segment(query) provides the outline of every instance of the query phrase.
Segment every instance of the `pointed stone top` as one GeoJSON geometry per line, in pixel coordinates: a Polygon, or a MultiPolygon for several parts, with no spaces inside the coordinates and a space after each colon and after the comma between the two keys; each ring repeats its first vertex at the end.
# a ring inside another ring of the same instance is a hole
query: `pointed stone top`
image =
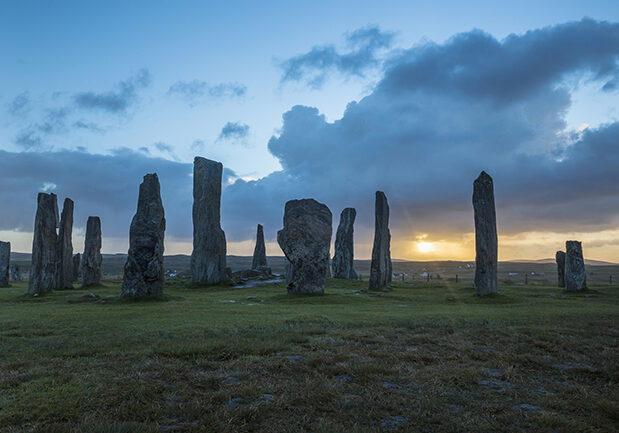
{"type": "Polygon", "coordinates": [[[493,182],[493,180],[491,176],[484,171],[481,171],[481,172],[476,180],[476,182],[491,183],[493,182]]]}
{"type": "Polygon", "coordinates": [[[157,173],[148,173],[150,174],[146,174],[143,178],[143,182],[147,182],[149,183],[155,181],[159,182],[158,181],[158,177],[157,173]]]}
{"type": "Polygon", "coordinates": [[[263,228],[264,227],[260,224],[257,224],[257,230],[262,230],[263,228]]]}

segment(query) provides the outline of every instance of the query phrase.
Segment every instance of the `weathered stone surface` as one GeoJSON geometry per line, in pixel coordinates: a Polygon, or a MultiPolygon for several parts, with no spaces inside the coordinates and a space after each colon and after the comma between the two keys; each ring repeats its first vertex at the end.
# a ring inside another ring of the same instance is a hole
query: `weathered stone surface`
{"type": "Polygon", "coordinates": [[[80,273],[81,257],[80,253],[76,253],[75,255],[74,253],[72,260],[73,280],[75,281],[79,279],[80,273]]]}
{"type": "Polygon", "coordinates": [[[565,269],[566,253],[562,251],[557,251],[556,254],[556,258],[558,282],[558,287],[565,287],[565,269]]]}
{"type": "Polygon", "coordinates": [[[356,216],[356,210],[353,208],[346,208],[341,212],[339,225],[336,233],[335,250],[332,265],[334,278],[357,280],[357,275],[354,269],[354,243],[353,239],[354,231],[354,224],[356,216]]]}
{"type": "Polygon", "coordinates": [[[56,285],[57,253],[57,235],[56,230],[59,218],[58,214],[57,197],[55,194],[39,193],[37,199],[37,209],[35,219],[31,264],[28,283],[28,294],[38,294],[50,292],[56,285]]]}
{"type": "Polygon", "coordinates": [[[0,241],[0,287],[5,287],[9,285],[9,281],[10,255],[10,242],[6,242],[0,241]]]}
{"type": "Polygon", "coordinates": [[[137,211],[130,226],[130,243],[128,255],[124,270],[121,292],[121,296],[130,297],[159,294],[163,293],[164,279],[163,257],[164,249],[164,237],[166,224],[164,212],[160,194],[160,186],[157,173],[145,175],[143,182],[140,186],[137,211]]]}
{"type": "Polygon", "coordinates": [[[96,216],[88,216],[84,250],[81,260],[82,287],[100,284],[102,273],[101,267],[102,257],[100,252],[102,240],[101,235],[101,225],[100,218],[96,216]]]}
{"type": "Polygon", "coordinates": [[[21,277],[19,265],[15,264],[13,265],[12,265],[10,269],[11,279],[14,281],[21,281],[21,277]]]}
{"type": "Polygon", "coordinates": [[[587,288],[586,277],[586,273],[581,242],[577,241],[567,241],[566,244],[565,269],[565,287],[567,291],[579,291],[587,288]]]}
{"type": "Polygon", "coordinates": [[[57,247],[57,254],[56,289],[62,289],[73,288],[73,266],[72,257],[73,253],[72,240],[73,214],[74,208],[74,203],[70,198],[66,198],[63,204],[63,208],[60,219],[60,224],[58,232],[57,247]]]}
{"type": "Polygon", "coordinates": [[[256,269],[261,266],[265,267],[269,265],[267,265],[266,251],[264,239],[263,226],[259,224],[257,226],[256,242],[254,251],[253,256],[252,265],[252,269],[256,269]]]}
{"type": "Polygon", "coordinates": [[[473,200],[475,227],[476,251],[476,264],[474,282],[475,289],[478,296],[483,296],[498,292],[498,278],[497,271],[498,249],[498,244],[493,184],[493,180],[486,172],[482,171],[479,176],[474,182],[473,200]]]}
{"type": "Polygon", "coordinates": [[[375,232],[371,263],[369,286],[370,290],[381,288],[392,282],[392,265],[390,253],[390,239],[391,239],[389,227],[389,208],[387,199],[383,191],[377,191],[375,202],[375,232]]]}
{"type": "Polygon", "coordinates": [[[220,210],[223,164],[203,158],[197,156],[194,160],[193,191],[194,200],[193,207],[193,250],[191,258],[191,269],[193,281],[198,283],[215,284],[225,280],[229,277],[226,271],[226,241],[225,234],[220,225],[220,210]]]}
{"type": "Polygon", "coordinates": [[[290,271],[287,270],[287,292],[293,294],[310,293],[323,293],[329,265],[329,254],[332,229],[332,215],[327,206],[313,199],[289,200],[285,206],[283,222],[284,228],[277,233],[278,243],[290,263],[290,271]]]}

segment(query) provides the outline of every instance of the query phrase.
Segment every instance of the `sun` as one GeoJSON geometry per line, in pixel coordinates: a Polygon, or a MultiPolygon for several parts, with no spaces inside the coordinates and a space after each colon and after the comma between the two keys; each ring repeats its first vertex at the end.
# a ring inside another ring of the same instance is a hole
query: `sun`
{"type": "Polygon", "coordinates": [[[434,244],[429,242],[418,242],[417,245],[418,250],[423,253],[426,253],[430,252],[434,250],[434,244]]]}

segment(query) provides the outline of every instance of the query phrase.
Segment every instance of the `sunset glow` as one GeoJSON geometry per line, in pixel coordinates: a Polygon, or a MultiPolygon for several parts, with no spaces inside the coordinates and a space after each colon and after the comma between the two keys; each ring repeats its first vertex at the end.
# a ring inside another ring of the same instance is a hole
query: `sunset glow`
{"type": "Polygon", "coordinates": [[[426,242],[419,242],[417,245],[417,249],[422,253],[427,253],[432,252],[435,248],[433,244],[434,243],[426,242]]]}

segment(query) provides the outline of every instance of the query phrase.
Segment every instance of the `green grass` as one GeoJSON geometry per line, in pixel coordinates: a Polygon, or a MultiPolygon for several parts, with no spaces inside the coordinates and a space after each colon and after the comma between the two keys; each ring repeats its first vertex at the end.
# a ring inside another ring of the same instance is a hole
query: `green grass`
{"type": "Polygon", "coordinates": [[[0,290],[0,432],[24,432],[293,431],[337,432],[404,431],[614,431],[619,427],[618,358],[619,286],[597,286],[584,293],[568,294],[552,287],[501,286],[500,294],[479,299],[470,287],[449,283],[396,283],[387,291],[357,294],[367,283],[329,280],[324,296],[288,296],[283,284],[241,289],[225,287],[187,287],[177,281],[168,283],[163,296],[139,300],[118,299],[119,281],[106,281],[104,285],[86,290],[62,291],[39,297],[26,296],[24,283],[0,290]],[[523,404],[535,406],[536,410],[521,410],[523,404]]]}

